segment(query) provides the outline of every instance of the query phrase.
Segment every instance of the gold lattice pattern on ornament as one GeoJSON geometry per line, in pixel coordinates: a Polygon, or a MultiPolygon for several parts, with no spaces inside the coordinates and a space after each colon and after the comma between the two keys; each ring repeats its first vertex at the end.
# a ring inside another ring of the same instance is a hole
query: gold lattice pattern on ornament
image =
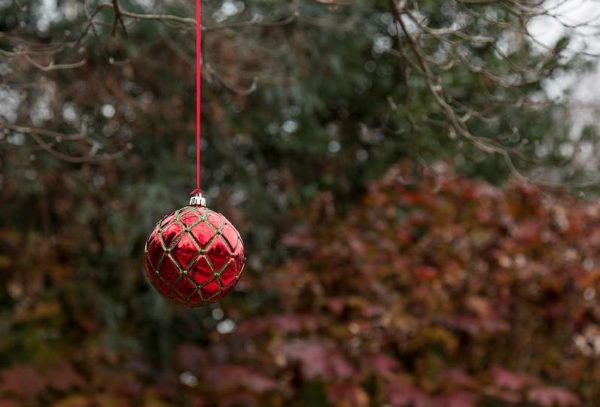
{"type": "Polygon", "coordinates": [[[204,207],[188,206],[164,217],[158,224],[146,243],[145,251],[146,269],[150,281],[162,294],[179,302],[190,306],[211,303],[223,297],[237,282],[244,266],[244,253],[242,240],[235,228],[220,214],[204,207]]]}

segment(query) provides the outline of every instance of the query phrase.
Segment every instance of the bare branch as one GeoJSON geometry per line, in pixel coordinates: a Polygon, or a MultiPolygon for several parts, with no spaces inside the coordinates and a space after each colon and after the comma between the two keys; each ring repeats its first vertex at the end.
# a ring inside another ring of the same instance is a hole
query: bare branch
{"type": "Polygon", "coordinates": [[[86,136],[84,131],[74,134],[66,134],[42,128],[16,125],[11,124],[4,121],[0,121],[0,129],[4,129],[20,133],[29,135],[37,145],[49,154],[60,160],[72,163],[92,163],[117,159],[122,157],[133,147],[130,143],[123,149],[114,153],[108,153],[98,154],[98,143],[86,136]],[[84,155],[78,156],[74,156],[63,153],[55,149],[56,144],[57,145],[68,141],[75,142],[81,142],[89,145],[88,152],[84,155]]]}
{"type": "Polygon", "coordinates": [[[71,69],[78,68],[84,66],[88,61],[85,59],[72,63],[62,64],[56,64],[53,62],[47,65],[43,65],[37,62],[27,54],[22,54],[23,57],[30,63],[38,69],[45,72],[49,72],[59,70],[71,69]]]}
{"type": "Polygon", "coordinates": [[[117,32],[118,25],[120,24],[126,36],[128,35],[127,29],[123,20],[123,18],[118,0],[112,0],[112,3],[115,15],[112,31],[112,35],[115,36],[117,32]]]}

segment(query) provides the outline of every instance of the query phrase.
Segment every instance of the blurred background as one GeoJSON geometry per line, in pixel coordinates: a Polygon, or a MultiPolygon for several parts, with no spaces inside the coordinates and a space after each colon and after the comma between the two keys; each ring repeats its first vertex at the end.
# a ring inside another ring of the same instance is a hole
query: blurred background
{"type": "Polygon", "coordinates": [[[289,0],[208,0],[203,2],[203,188],[210,207],[228,216],[244,237],[248,261],[239,287],[220,303],[190,311],[165,301],[147,284],[143,270],[143,244],[159,217],[186,204],[195,185],[194,108],[194,3],[188,0],[0,0],[0,406],[149,406],[556,406],[600,405],[600,307],[595,297],[600,284],[599,113],[597,54],[600,5],[592,0],[289,0]]]}

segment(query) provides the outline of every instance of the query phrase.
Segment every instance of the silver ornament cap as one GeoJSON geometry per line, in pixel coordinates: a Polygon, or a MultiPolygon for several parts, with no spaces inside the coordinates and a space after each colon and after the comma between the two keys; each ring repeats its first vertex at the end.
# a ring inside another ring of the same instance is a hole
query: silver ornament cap
{"type": "Polygon", "coordinates": [[[197,206],[206,207],[206,199],[203,197],[201,192],[194,192],[190,199],[189,205],[192,206],[197,206]]]}

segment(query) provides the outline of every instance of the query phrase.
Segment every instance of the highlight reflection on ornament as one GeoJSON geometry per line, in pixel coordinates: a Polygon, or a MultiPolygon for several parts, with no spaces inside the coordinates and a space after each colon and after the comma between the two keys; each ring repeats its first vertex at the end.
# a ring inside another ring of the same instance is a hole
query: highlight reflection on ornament
{"type": "Polygon", "coordinates": [[[193,307],[213,303],[223,298],[238,282],[245,263],[243,242],[236,228],[221,214],[206,208],[204,199],[199,193],[190,199],[190,205],[170,213],[160,220],[146,242],[145,251],[145,266],[147,277],[156,290],[164,296],[186,306],[193,307]]]}

